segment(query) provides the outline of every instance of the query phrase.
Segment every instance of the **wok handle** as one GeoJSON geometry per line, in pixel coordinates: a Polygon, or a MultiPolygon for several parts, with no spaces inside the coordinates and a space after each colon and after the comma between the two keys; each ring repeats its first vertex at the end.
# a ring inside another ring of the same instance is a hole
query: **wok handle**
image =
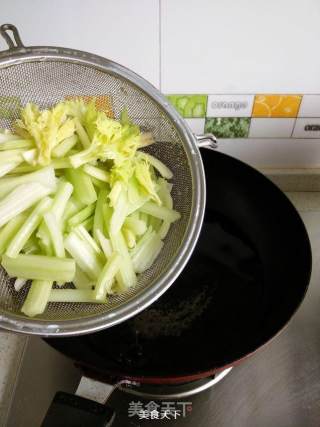
{"type": "Polygon", "coordinates": [[[79,427],[81,424],[81,427],[107,427],[111,426],[114,420],[115,416],[114,410],[107,406],[79,396],[63,392],[57,392],[41,425],[41,427],[79,427]]]}
{"type": "Polygon", "coordinates": [[[10,24],[4,24],[0,26],[0,34],[4,39],[6,42],[10,51],[11,50],[18,48],[23,48],[24,46],[20,37],[18,30],[14,25],[10,24]],[[12,34],[9,33],[11,32],[12,34]]]}
{"type": "Polygon", "coordinates": [[[206,148],[211,150],[215,150],[218,146],[217,138],[216,138],[214,134],[210,133],[205,133],[207,134],[195,135],[195,136],[198,148],[206,148]]]}

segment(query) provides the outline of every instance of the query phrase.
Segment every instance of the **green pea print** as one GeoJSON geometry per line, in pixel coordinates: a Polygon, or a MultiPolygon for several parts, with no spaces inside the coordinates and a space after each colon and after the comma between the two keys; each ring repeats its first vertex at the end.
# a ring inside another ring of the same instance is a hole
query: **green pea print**
{"type": "Polygon", "coordinates": [[[181,95],[175,94],[177,95],[168,95],[167,97],[171,103],[184,118],[204,118],[206,114],[207,102],[207,95],[199,95],[195,94],[191,95],[181,95]]]}
{"type": "Polygon", "coordinates": [[[19,98],[18,97],[4,96],[0,96],[0,118],[7,119],[13,119],[18,117],[20,112],[21,106],[21,102],[19,98]]]}
{"type": "Polygon", "coordinates": [[[250,122],[250,118],[207,118],[205,124],[205,132],[213,133],[216,137],[221,138],[247,138],[248,136],[250,122]]]}

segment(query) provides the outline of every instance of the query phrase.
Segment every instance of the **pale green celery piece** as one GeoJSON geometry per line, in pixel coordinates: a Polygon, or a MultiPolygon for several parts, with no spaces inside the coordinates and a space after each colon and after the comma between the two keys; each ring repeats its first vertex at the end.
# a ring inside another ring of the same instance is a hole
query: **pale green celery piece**
{"type": "Polygon", "coordinates": [[[39,225],[42,219],[43,214],[50,208],[53,200],[48,197],[46,197],[40,201],[33,210],[24,223],[13,238],[8,246],[6,251],[6,255],[10,257],[15,257],[19,254],[26,243],[32,234],[36,229],[39,225]]]}
{"type": "Polygon", "coordinates": [[[91,180],[95,187],[96,187],[100,190],[106,188],[106,183],[92,176],[90,176],[91,180]]]}
{"type": "Polygon", "coordinates": [[[73,283],[77,289],[92,289],[94,282],[78,267],[80,266],[76,266],[75,279],[74,277],[73,283]]]}
{"type": "Polygon", "coordinates": [[[29,255],[19,254],[15,259],[3,254],[2,261],[2,265],[8,273],[10,277],[22,277],[34,280],[46,280],[70,282],[74,279],[75,271],[75,261],[72,259],[54,257],[43,255],[29,255]]]}
{"type": "Polygon", "coordinates": [[[166,237],[170,229],[171,225],[171,223],[167,221],[163,221],[161,226],[160,227],[158,232],[159,236],[162,240],[166,237]]]}
{"type": "Polygon", "coordinates": [[[45,310],[48,302],[52,287],[53,281],[33,280],[25,301],[23,305],[21,310],[25,315],[29,317],[33,317],[43,313],[45,310]]]}
{"type": "Polygon", "coordinates": [[[52,241],[45,241],[39,240],[38,244],[40,248],[42,253],[47,255],[48,256],[53,256],[53,248],[51,242],[52,241]]]}
{"type": "Polygon", "coordinates": [[[80,224],[89,232],[93,230],[94,218],[93,214],[92,216],[87,219],[83,222],[80,224]]]}
{"type": "Polygon", "coordinates": [[[107,236],[111,235],[110,234],[110,224],[111,218],[113,214],[113,208],[112,208],[106,204],[104,204],[103,207],[103,211],[104,227],[104,231],[107,236]]]}
{"type": "Polygon", "coordinates": [[[65,139],[55,147],[52,151],[52,156],[56,158],[60,158],[65,156],[77,143],[79,139],[76,134],[71,136],[65,139]]]}
{"type": "Polygon", "coordinates": [[[5,141],[0,141],[0,151],[7,150],[22,149],[26,149],[34,147],[34,142],[33,144],[32,140],[24,139],[18,139],[18,137],[14,137],[17,139],[13,139],[5,141]]]}
{"type": "MultiPolygon", "coordinates": [[[[10,171],[9,175],[21,175],[23,174],[36,172],[41,170],[43,168],[40,166],[32,166],[26,163],[21,163],[23,164],[19,164],[14,170],[10,171]]],[[[21,158],[22,160],[22,155],[21,158]]]]}
{"type": "Polygon", "coordinates": [[[20,185],[14,189],[11,193],[3,198],[0,202],[0,226],[4,225],[14,217],[20,213],[26,210],[33,205],[38,201],[51,193],[52,189],[44,186],[36,182],[29,182],[29,183],[20,185]]]}
{"type": "Polygon", "coordinates": [[[83,222],[87,219],[95,212],[95,207],[96,205],[97,204],[93,203],[92,204],[86,207],[79,212],[75,215],[68,219],[68,226],[71,228],[75,227],[83,222]]]}
{"type": "Polygon", "coordinates": [[[98,241],[97,230],[101,230],[102,231],[104,227],[103,210],[103,206],[107,199],[107,193],[108,195],[107,189],[103,189],[99,191],[94,215],[93,232],[93,236],[96,241],[98,241]]]}
{"type": "Polygon", "coordinates": [[[4,176],[15,169],[20,164],[22,163],[22,160],[15,162],[9,162],[5,164],[1,165],[0,166],[0,177],[2,177],[4,176]]]}
{"type": "Polygon", "coordinates": [[[13,149],[15,150],[1,151],[0,152],[0,165],[5,164],[9,162],[17,162],[24,159],[23,158],[22,154],[27,150],[21,149],[13,149]]]}
{"type": "Polygon", "coordinates": [[[130,249],[134,248],[136,244],[136,240],[135,235],[131,230],[125,227],[123,227],[122,230],[123,235],[125,239],[127,245],[129,249],[130,249]]]}
{"type": "Polygon", "coordinates": [[[160,238],[157,234],[153,234],[150,238],[145,241],[144,243],[134,255],[132,258],[132,262],[134,269],[135,273],[141,273],[150,268],[153,263],[159,254],[163,246],[163,243],[160,238]]]}
{"type": "Polygon", "coordinates": [[[67,229],[67,225],[68,219],[69,219],[81,210],[82,210],[84,205],[78,201],[78,200],[71,196],[71,197],[67,203],[65,211],[62,218],[62,229],[65,231],[67,229]]]}
{"type": "Polygon", "coordinates": [[[70,162],[69,158],[56,158],[51,161],[51,166],[55,169],[67,169],[72,167],[70,162]]]}
{"type": "Polygon", "coordinates": [[[91,176],[92,177],[96,178],[98,180],[108,183],[110,179],[110,176],[108,172],[98,167],[93,166],[89,164],[85,164],[83,168],[84,172],[91,176]]]}
{"type": "Polygon", "coordinates": [[[108,195],[109,201],[111,202],[108,204],[112,207],[114,207],[116,205],[122,191],[122,186],[121,182],[117,181],[113,186],[111,190],[108,195]]]}
{"type": "Polygon", "coordinates": [[[26,218],[26,214],[19,214],[9,221],[0,231],[0,255],[2,255],[5,251],[9,243],[16,234],[24,222],[26,218]]]}
{"type": "Polygon", "coordinates": [[[124,223],[124,225],[127,229],[131,230],[134,234],[138,236],[142,235],[146,232],[147,228],[147,225],[145,221],[136,218],[131,216],[127,217],[124,223]]]}
{"type": "Polygon", "coordinates": [[[38,253],[39,255],[40,250],[39,246],[34,244],[35,245],[29,245],[21,250],[25,254],[36,254],[38,253]]]}
{"type": "Polygon", "coordinates": [[[31,149],[22,153],[22,156],[25,161],[26,162],[31,165],[36,165],[37,153],[37,149],[33,148],[34,149],[31,149]]]}
{"type": "Polygon", "coordinates": [[[27,280],[23,278],[16,278],[14,284],[14,288],[16,292],[18,292],[22,289],[25,284],[26,284],[27,280]]]}
{"type": "Polygon", "coordinates": [[[16,187],[22,184],[33,183],[38,183],[50,188],[54,191],[56,188],[56,180],[53,167],[49,166],[28,174],[21,175],[21,176],[8,177],[0,179],[0,198],[4,197],[4,196],[12,191],[16,187]]]}
{"type": "Polygon", "coordinates": [[[74,123],[75,121],[76,132],[82,145],[83,145],[83,148],[88,148],[90,145],[90,140],[86,132],[79,119],[77,118],[75,118],[74,123]]]}
{"type": "Polygon", "coordinates": [[[93,293],[96,300],[101,301],[105,300],[108,293],[111,289],[112,283],[120,267],[122,259],[118,253],[114,252],[108,260],[100,274],[96,283],[93,293]]]}
{"type": "Polygon", "coordinates": [[[161,176],[167,179],[171,179],[173,177],[173,173],[172,172],[165,164],[155,157],[149,154],[142,152],[138,154],[145,159],[159,172],[161,176]]]}
{"type": "Polygon", "coordinates": [[[110,240],[106,238],[100,229],[98,229],[97,232],[97,236],[98,240],[106,258],[108,259],[111,256],[112,252],[112,248],[110,240]]]}
{"type": "Polygon", "coordinates": [[[99,257],[93,250],[91,246],[77,235],[75,232],[71,232],[64,240],[64,244],[66,249],[73,258],[78,266],[92,279],[95,280],[97,279],[102,269],[102,264],[99,257]]]}
{"type": "Polygon", "coordinates": [[[118,197],[115,206],[114,204],[114,209],[110,222],[110,229],[109,234],[115,234],[119,232],[128,214],[128,202],[127,195],[125,189],[124,190],[123,188],[118,197]]]}
{"type": "Polygon", "coordinates": [[[12,133],[10,130],[6,129],[1,129],[0,127],[0,144],[2,144],[8,141],[11,141],[16,140],[20,138],[21,137],[17,135],[12,133]]]}
{"type": "Polygon", "coordinates": [[[151,226],[155,231],[159,231],[160,228],[163,222],[162,220],[153,216],[150,216],[149,221],[149,226],[151,226]]]}
{"type": "Polygon", "coordinates": [[[73,187],[71,183],[63,181],[60,181],[57,188],[57,191],[54,198],[52,206],[50,211],[53,213],[56,218],[58,222],[60,222],[62,218],[66,208],[68,202],[71,196],[73,191],[73,187]]]}
{"type": "Polygon", "coordinates": [[[49,212],[44,214],[43,218],[49,232],[51,240],[55,255],[59,258],[64,258],[65,256],[65,252],[62,232],[57,220],[55,216],[52,212],[49,212]]]}
{"type": "Polygon", "coordinates": [[[149,224],[149,220],[150,218],[148,214],[141,212],[139,212],[139,214],[141,221],[142,221],[146,224],[147,228],[149,224]]]}
{"type": "Polygon", "coordinates": [[[170,209],[174,208],[173,207],[173,200],[171,195],[172,185],[162,178],[158,178],[158,183],[159,185],[158,194],[164,206],[170,209]]]}
{"type": "Polygon", "coordinates": [[[89,205],[93,203],[97,200],[97,195],[90,177],[86,174],[80,169],[66,169],[66,175],[67,179],[73,184],[74,188],[74,194],[77,199],[85,205],[89,205]]]}
{"type": "Polygon", "coordinates": [[[119,253],[122,259],[120,269],[116,276],[117,280],[119,284],[122,289],[127,289],[137,284],[137,278],[133,268],[132,262],[129,254],[125,240],[121,232],[121,231],[114,235],[110,235],[111,244],[113,248],[113,250],[119,253]]]}
{"type": "Polygon", "coordinates": [[[150,239],[156,234],[154,230],[153,230],[151,226],[150,225],[144,235],[140,238],[135,247],[129,252],[131,257],[132,258],[140,249],[140,248],[144,246],[146,241],[147,242],[150,239]]]}
{"type": "Polygon", "coordinates": [[[82,224],[81,224],[74,228],[74,232],[81,238],[89,244],[94,251],[95,252],[99,255],[102,255],[102,252],[100,248],[96,242],[93,238],[88,232],[82,224]]]}
{"type": "Polygon", "coordinates": [[[92,290],[88,289],[52,289],[49,298],[49,302],[67,302],[90,303],[104,303],[107,301],[98,301],[94,298],[92,290]]]}
{"type": "Polygon", "coordinates": [[[165,221],[173,222],[177,220],[181,217],[180,213],[172,209],[170,209],[164,206],[159,206],[155,203],[151,202],[146,202],[140,209],[140,211],[152,216],[154,216],[165,221]]]}

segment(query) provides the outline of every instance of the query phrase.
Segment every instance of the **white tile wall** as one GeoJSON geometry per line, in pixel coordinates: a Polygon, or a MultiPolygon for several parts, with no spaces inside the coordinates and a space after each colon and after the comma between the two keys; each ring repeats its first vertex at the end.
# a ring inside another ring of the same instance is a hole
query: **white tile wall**
{"type": "Polygon", "coordinates": [[[253,107],[254,95],[233,95],[209,95],[208,99],[207,116],[210,117],[250,117],[253,107]]]}
{"type": "MultiPolygon", "coordinates": [[[[71,47],[101,55],[120,63],[134,70],[155,85],[159,86],[159,0],[116,0],[92,0],[88,1],[70,0],[66,1],[38,0],[0,0],[0,23],[11,23],[17,26],[25,45],[47,45],[71,47]]],[[[6,47],[1,37],[0,44],[0,50],[6,47]]]]}
{"type": "Polygon", "coordinates": [[[188,124],[192,131],[196,134],[200,134],[204,133],[205,119],[198,118],[195,118],[191,119],[186,119],[187,124],[188,124]]]}
{"type": "Polygon", "coordinates": [[[298,118],[296,121],[294,129],[293,134],[292,136],[296,138],[320,138],[320,118],[298,118]]]}
{"type": "Polygon", "coordinates": [[[304,95],[302,99],[302,100],[299,111],[299,117],[319,117],[320,115],[320,95],[304,95]]]}
{"type": "Polygon", "coordinates": [[[162,89],[167,92],[216,93],[320,93],[320,57],[316,52],[316,42],[320,36],[319,24],[320,16],[320,0],[272,0],[266,1],[236,0],[213,1],[205,0],[161,0],[162,8],[162,89]]]}
{"type": "Polygon", "coordinates": [[[290,137],[293,131],[295,120],[294,118],[252,118],[249,131],[249,137],[256,138],[263,137],[268,138],[283,138],[290,137]]]}

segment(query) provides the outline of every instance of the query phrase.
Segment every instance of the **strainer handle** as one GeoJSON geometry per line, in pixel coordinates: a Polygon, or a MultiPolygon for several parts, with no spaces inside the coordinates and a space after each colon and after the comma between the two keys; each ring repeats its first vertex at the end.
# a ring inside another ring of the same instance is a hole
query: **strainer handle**
{"type": "Polygon", "coordinates": [[[0,33],[6,42],[9,48],[9,50],[24,47],[18,31],[16,27],[14,25],[10,24],[4,24],[0,26],[0,33]],[[12,34],[9,33],[11,32],[12,34]]]}
{"type": "Polygon", "coordinates": [[[215,150],[218,146],[217,138],[211,133],[205,133],[207,134],[195,135],[195,137],[197,142],[197,146],[200,148],[206,148],[211,150],[215,150]]]}

